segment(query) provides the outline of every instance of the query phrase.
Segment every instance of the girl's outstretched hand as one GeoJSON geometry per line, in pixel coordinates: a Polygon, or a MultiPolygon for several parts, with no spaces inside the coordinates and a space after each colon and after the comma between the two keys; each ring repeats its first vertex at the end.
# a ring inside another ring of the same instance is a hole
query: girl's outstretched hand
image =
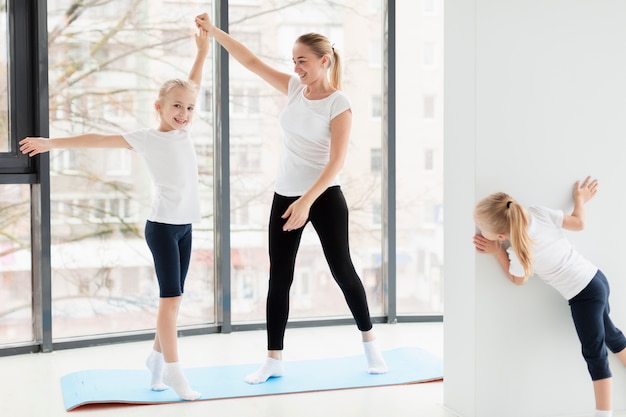
{"type": "Polygon", "coordinates": [[[500,248],[499,242],[490,240],[479,234],[475,234],[473,238],[473,242],[477,252],[485,254],[491,254],[496,255],[500,248]]]}
{"type": "Polygon", "coordinates": [[[27,154],[32,157],[38,154],[50,151],[52,147],[49,139],[45,138],[37,137],[26,137],[19,142],[20,146],[20,150],[23,154],[27,154]]]}
{"type": "Polygon", "coordinates": [[[205,29],[199,27],[198,33],[195,34],[195,40],[198,53],[203,54],[204,56],[208,55],[210,41],[208,33],[205,29]]]}
{"type": "Polygon", "coordinates": [[[598,180],[593,178],[593,181],[589,175],[581,184],[580,181],[576,181],[573,192],[574,192],[574,200],[581,199],[583,203],[585,203],[595,196],[598,190],[598,180]]]}

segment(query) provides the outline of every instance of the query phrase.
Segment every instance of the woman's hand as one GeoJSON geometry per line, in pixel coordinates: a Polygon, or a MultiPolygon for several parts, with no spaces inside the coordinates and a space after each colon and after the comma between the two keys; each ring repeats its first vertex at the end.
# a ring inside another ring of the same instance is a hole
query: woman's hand
{"type": "Polygon", "coordinates": [[[477,252],[487,254],[497,255],[501,247],[499,242],[490,240],[479,234],[475,234],[473,238],[473,242],[477,252]]]}
{"type": "Polygon", "coordinates": [[[208,32],[210,35],[214,26],[210,19],[208,13],[204,13],[199,15],[195,18],[196,27],[203,30],[208,32]]]}
{"type": "Polygon", "coordinates": [[[292,203],[281,217],[282,218],[287,220],[283,226],[283,231],[290,231],[298,229],[305,225],[309,217],[310,209],[311,205],[305,200],[301,197],[292,203]]]}
{"type": "Polygon", "coordinates": [[[19,142],[20,146],[20,150],[23,154],[27,154],[31,157],[41,153],[48,152],[52,149],[51,142],[48,138],[34,137],[26,137],[19,142]]]}

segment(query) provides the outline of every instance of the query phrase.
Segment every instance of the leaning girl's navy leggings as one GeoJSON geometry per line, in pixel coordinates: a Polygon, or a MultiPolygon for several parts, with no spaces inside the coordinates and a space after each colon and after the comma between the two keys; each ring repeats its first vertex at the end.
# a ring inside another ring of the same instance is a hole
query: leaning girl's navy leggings
{"type": "Polygon", "coordinates": [[[582,354],[588,366],[589,372],[593,381],[612,377],[608,362],[607,346],[614,354],[626,348],[626,339],[622,332],[614,325],[609,316],[610,309],[608,300],[610,292],[608,281],[603,273],[599,269],[591,282],[578,294],[569,301],[576,330],[582,346],[582,354]]]}

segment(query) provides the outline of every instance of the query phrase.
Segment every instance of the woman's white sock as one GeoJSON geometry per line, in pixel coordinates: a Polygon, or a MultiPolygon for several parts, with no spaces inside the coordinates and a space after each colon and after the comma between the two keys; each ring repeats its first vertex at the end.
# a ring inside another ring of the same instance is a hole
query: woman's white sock
{"type": "Polygon", "coordinates": [[[386,363],[374,340],[369,342],[363,342],[363,344],[368,365],[368,372],[371,374],[379,374],[386,373],[388,370],[386,363]]]}
{"type": "Polygon", "coordinates": [[[266,382],[269,378],[274,377],[282,377],[284,369],[282,361],[272,358],[266,358],[264,364],[255,372],[245,376],[244,380],[250,384],[257,384],[266,382]]]}

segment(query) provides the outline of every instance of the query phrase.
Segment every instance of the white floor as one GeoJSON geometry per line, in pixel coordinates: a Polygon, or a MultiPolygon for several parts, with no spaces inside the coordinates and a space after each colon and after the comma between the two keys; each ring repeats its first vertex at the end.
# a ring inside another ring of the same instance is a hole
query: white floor
{"type": "MultiPolygon", "coordinates": [[[[457,417],[443,406],[443,382],[420,384],[247,398],[157,405],[111,405],[82,407],[68,413],[64,407],[59,379],[62,375],[76,371],[95,368],[140,368],[151,347],[149,341],[108,346],[59,351],[48,354],[34,354],[0,358],[0,417],[61,416],[82,415],[95,416],[168,417],[205,416],[304,417],[313,416],[346,417],[392,416],[457,417]]],[[[261,362],[264,357],[265,331],[254,331],[181,338],[179,344],[183,366],[190,367],[261,362]]],[[[287,329],[285,360],[296,360],[362,354],[359,332],[353,326],[339,326],[308,329],[287,329]]],[[[417,346],[441,356],[443,352],[443,326],[439,323],[421,324],[380,324],[375,327],[381,349],[390,349],[403,346],[417,346]]]]}
{"type": "MultiPolygon", "coordinates": [[[[76,371],[98,368],[116,368],[143,369],[143,363],[151,347],[151,342],[142,342],[60,351],[48,354],[32,354],[0,358],[0,417],[42,417],[71,416],[188,417],[287,417],[460,417],[443,406],[443,382],[283,395],[156,405],[110,405],[82,407],[70,412],[66,411],[63,403],[60,382],[61,376],[76,371]]],[[[179,346],[183,366],[188,367],[251,363],[260,363],[265,354],[265,331],[257,331],[180,338],[179,346]]],[[[285,360],[297,360],[363,354],[358,331],[352,326],[287,329],[285,360]]],[[[439,323],[403,324],[379,324],[375,326],[379,344],[383,350],[406,346],[416,346],[443,356],[443,325],[439,323]]],[[[626,413],[618,412],[613,417],[626,417],[626,413]]]]}

